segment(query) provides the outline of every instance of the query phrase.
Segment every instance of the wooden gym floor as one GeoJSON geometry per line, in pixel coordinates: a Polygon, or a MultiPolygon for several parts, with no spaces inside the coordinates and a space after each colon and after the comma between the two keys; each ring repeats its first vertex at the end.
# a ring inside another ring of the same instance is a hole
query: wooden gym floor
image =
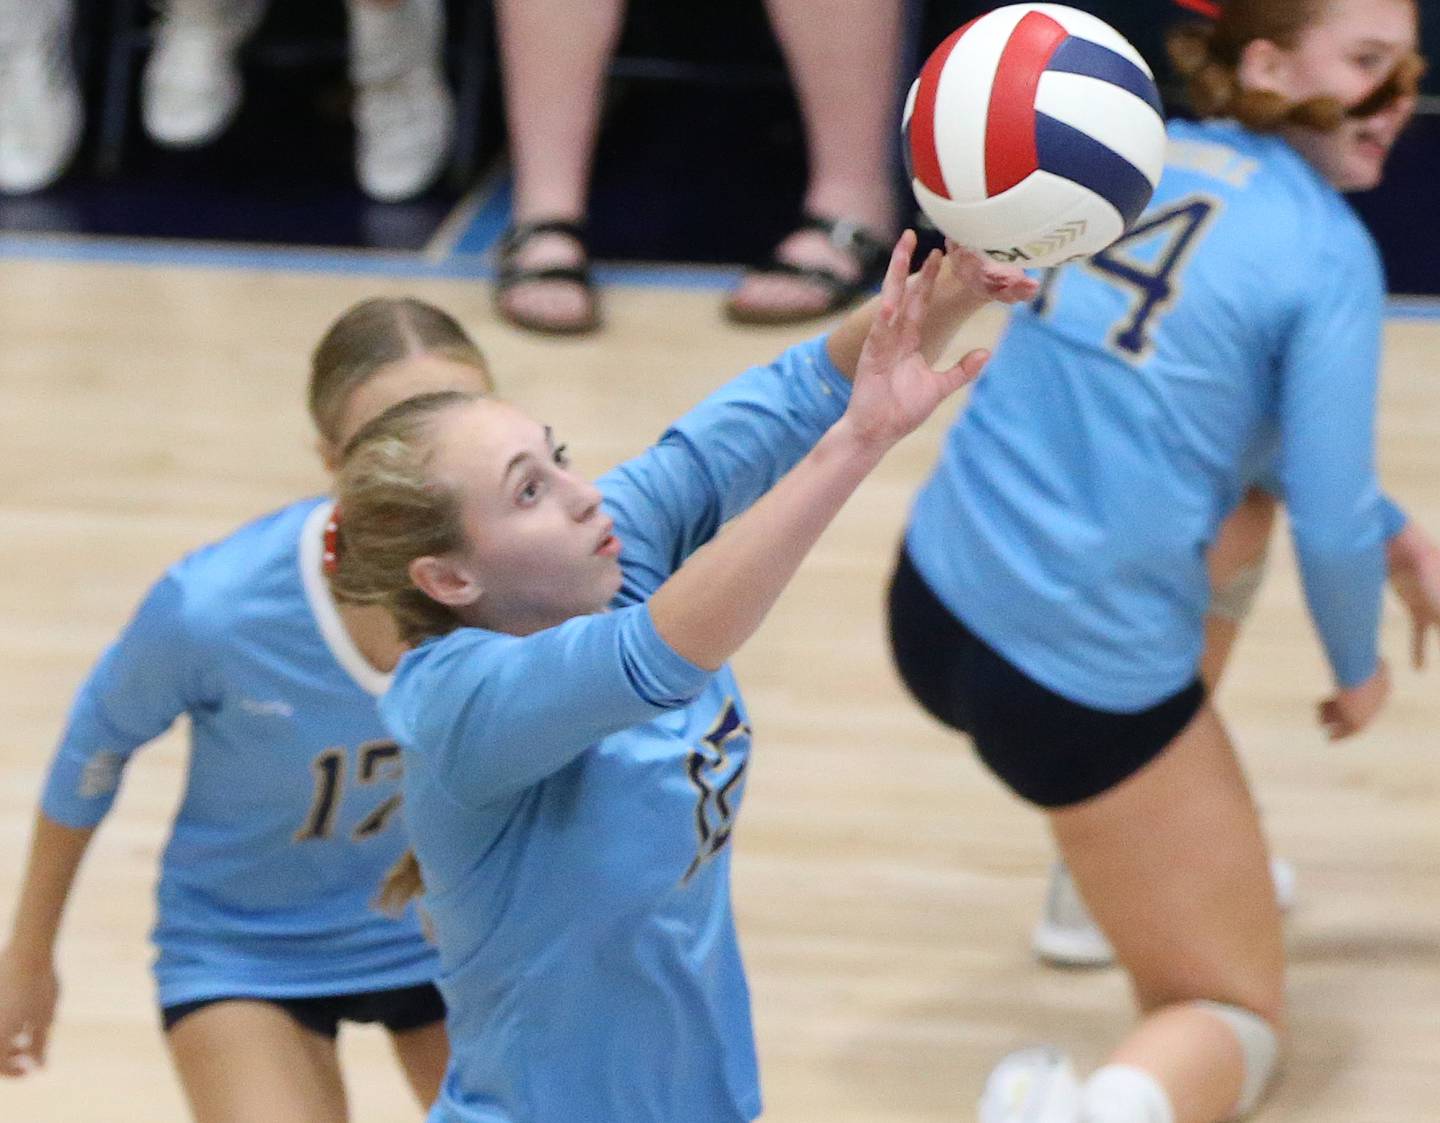
{"type": "MultiPolygon", "coordinates": [[[[410,291],[455,312],[489,351],[505,394],[555,426],[583,469],[597,473],[656,437],[667,421],[728,375],[771,356],[801,332],[738,332],[719,321],[715,292],[632,286],[606,292],[611,328],[593,342],[532,341],[496,323],[480,283],[317,272],[4,259],[0,263],[0,730],[0,919],[9,920],[38,787],[73,690],[149,584],[174,557],[259,513],[324,487],[301,402],[308,352],[328,322],[355,299],[410,291]]],[[[1061,1042],[1088,1067],[1128,1022],[1126,987],[1117,972],[1059,973],[1036,966],[1026,949],[1050,853],[1039,817],[1010,798],[959,742],[927,721],[899,690],[881,641],[881,589],[910,494],[929,467],[944,418],[897,451],[844,513],[738,664],[757,727],[757,753],[736,851],[736,897],[753,989],[768,1114],[773,1123],[938,1123],[970,1119],[983,1074],[1005,1050],[1039,1038],[1061,1042]]],[[[1299,904],[1288,921],[1294,1042],[1283,1083],[1258,1118],[1264,1123],[1431,1123],[1440,1080],[1440,651],[1426,675],[1407,668],[1408,637],[1393,602],[1387,609],[1385,647],[1397,675],[1393,703],[1373,731],[1353,743],[1326,744],[1312,715],[1327,682],[1287,550],[1281,548],[1220,700],[1251,771],[1277,851],[1299,867],[1299,904]]],[[[62,1004],[46,1072],[0,1086],[0,1119],[10,1123],[171,1123],[185,1117],[157,1024],[148,969],[152,878],[184,772],[183,738],[175,732],[140,754],[84,868],[61,942],[62,1004]]],[[[1434,533],[1440,524],[1440,316],[1391,322],[1381,427],[1385,484],[1434,533]]],[[[356,1123],[419,1119],[378,1032],[350,1028],[342,1039],[356,1123]]],[[[988,314],[965,332],[966,343],[988,343],[1000,321],[988,314]]]]}

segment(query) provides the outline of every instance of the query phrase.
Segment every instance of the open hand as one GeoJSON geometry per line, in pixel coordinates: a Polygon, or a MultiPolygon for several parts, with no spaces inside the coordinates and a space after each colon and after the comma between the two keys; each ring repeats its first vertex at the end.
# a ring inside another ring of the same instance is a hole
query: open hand
{"type": "Polygon", "coordinates": [[[862,347],[847,415],[859,436],[886,449],[921,425],[946,397],[976,378],[990,354],[983,350],[971,351],[952,367],[937,371],[931,367],[921,352],[921,331],[943,260],[939,251],[932,251],[909,285],[906,281],[917,238],[913,231],[906,230],[897,241],[881,288],[880,303],[862,347]]]}

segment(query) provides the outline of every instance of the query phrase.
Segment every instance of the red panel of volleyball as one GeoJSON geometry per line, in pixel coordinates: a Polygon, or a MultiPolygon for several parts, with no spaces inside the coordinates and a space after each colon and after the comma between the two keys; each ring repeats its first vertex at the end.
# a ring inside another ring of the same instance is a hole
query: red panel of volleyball
{"type": "Polygon", "coordinates": [[[1047,265],[1096,252],[1119,237],[1147,206],[1163,167],[1165,136],[1161,105],[1148,64],[1124,38],[1098,18],[1058,4],[1016,4],[980,16],[949,36],[928,59],[907,98],[904,121],[906,159],[918,202],[937,227],[958,242],[1025,265],[1047,265]]]}

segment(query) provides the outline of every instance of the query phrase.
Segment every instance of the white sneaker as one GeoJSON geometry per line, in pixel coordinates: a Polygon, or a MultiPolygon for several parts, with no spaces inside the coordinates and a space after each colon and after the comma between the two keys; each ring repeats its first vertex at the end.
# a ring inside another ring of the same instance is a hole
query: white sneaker
{"type": "Polygon", "coordinates": [[[399,201],[419,195],[438,178],[450,153],[454,127],[453,101],[443,71],[445,13],[441,0],[408,0],[392,6],[359,0],[349,0],[351,74],[356,93],[353,113],[356,132],[356,174],[363,191],[379,201],[399,201]]]}
{"type": "Polygon", "coordinates": [[[978,1106],[978,1123],[1080,1123],[1081,1089],[1069,1059],[1059,1050],[1049,1046],[1032,1046],[1009,1054],[998,1063],[987,1079],[978,1106]]]}
{"type": "Polygon", "coordinates": [[[82,104],[71,59],[70,20],[64,17],[45,30],[21,32],[18,28],[0,27],[0,193],[23,194],[39,191],[56,181],[68,166],[80,141],[83,125],[82,104]]]}
{"type": "Polygon", "coordinates": [[[154,33],[154,42],[142,78],[142,119],[147,134],[158,144],[178,148],[199,147],[216,139],[231,123],[240,107],[244,88],[237,58],[240,47],[260,23],[265,11],[265,0],[165,0],[154,33]]]}
{"type": "MultiPolygon", "coordinates": [[[[1114,958],[1113,950],[1086,908],[1064,863],[1056,862],[1053,866],[1042,915],[1032,934],[1032,949],[1040,960],[1054,965],[1072,967],[1100,967],[1112,965],[1114,958]]],[[[1283,858],[1272,858],[1271,873],[1275,886],[1277,903],[1282,912],[1289,911],[1295,901],[1297,876],[1294,865],[1283,858]]]]}
{"type": "Polygon", "coordinates": [[[418,196],[436,181],[447,162],[453,138],[454,116],[452,98],[438,67],[421,67],[390,81],[364,85],[357,90],[354,112],[356,131],[356,174],[363,191],[373,199],[390,203],[418,196]]]}

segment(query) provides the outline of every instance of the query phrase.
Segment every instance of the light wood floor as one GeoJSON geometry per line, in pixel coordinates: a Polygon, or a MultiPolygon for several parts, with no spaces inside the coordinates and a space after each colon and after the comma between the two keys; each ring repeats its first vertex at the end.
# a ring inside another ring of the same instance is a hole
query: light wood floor
{"type": "MultiPolygon", "coordinates": [[[[124,266],[0,262],[0,915],[8,917],[38,785],[73,689],[149,583],[178,554],[260,512],[324,487],[300,402],[307,354],[323,328],[349,302],[379,292],[415,292],[456,312],[488,347],[506,394],[556,427],[586,469],[599,471],[656,436],[664,423],[728,374],[773,354],[797,332],[740,333],[720,323],[713,294],[625,288],[608,294],[612,326],[599,342],[535,342],[495,325],[481,285],[124,266]]],[[[1049,853],[1039,819],[984,774],[963,744],[927,722],[899,691],[882,646],[880,590],[910,493],[927,468],[944,423],[938,421],[889,459],[838,522],[740,663],[759,741],[736,857],[737,902],[753,987],[769,1119],[779,1123],[935,1123],[969,1119],[982,1076],[1002,1052],[1033,1039],[1056,1039],[1091,1064],[1127,1022],[1125,985],[1115,973],[1054,973],[1035,966],[1026,951],[1049,853]]],[[[1221,699],[1250,767],[1278,850],[1298,864],[1301,902],[1289,921],[1295,1042],[1284,1084],[1259,1117],[1265,1123],[1433,1123],[1440,1087],[1440,665],[1421,677],[1405,667],[1406,636],[1392,604],[1385,643],[1398,679],[1393,705],[1374,731],[1355,743],[1325,744],[1312,716],[1327,681],[1283,550],[1221,699]]],[[[148,969],[152,877],[184,769],[183,742],[174,734],[142,753],[84,871],[62,941],[62,1010],[46,1073],[0,1086],[0,1119],[8,1123],[170,1123],[184,1115],[158,1030],[148,969]]],[[[1440,521],[1440,323],[1392,324],[1381,430],[1386,484],[1434,532],[1440,521]]],[[[354,1116],[359,1123],[417,1119],[378,1033],[350,1030],[345,1043],[354,1116]]],[[[999,321],[987,317],[966,338],[985,343],[999,321]]]]}

